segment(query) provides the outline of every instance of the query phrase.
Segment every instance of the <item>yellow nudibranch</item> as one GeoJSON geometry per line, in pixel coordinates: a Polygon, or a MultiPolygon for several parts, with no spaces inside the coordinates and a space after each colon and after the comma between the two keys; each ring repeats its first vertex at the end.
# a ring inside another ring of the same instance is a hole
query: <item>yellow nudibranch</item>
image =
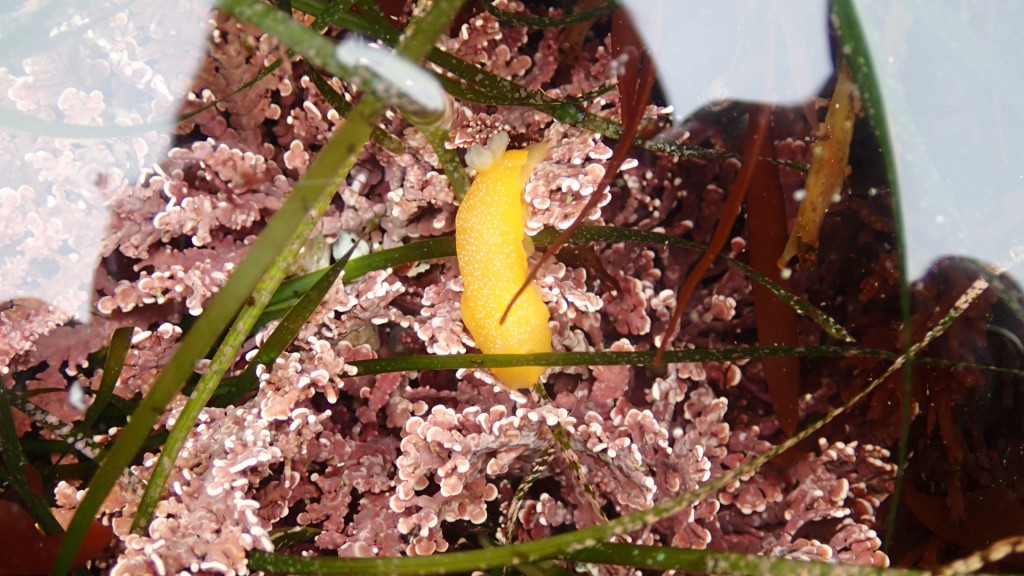
{"type": "MultiPolygon", "coordinates": [[[[467,154],[466,161],[478,174],[456,214],[456,243],[457,257],[464,284],[461,310],[463,321],[482,352],[490,354],[552,352],[551,332],[548,322],[550,315],[535,282],[518,298],[503,324],[499,321],[512,297],[527,278],[528,269],[527,258],[533,250],[532,240],[524,232],[527,215],[523,191],[533,169],[546,153],[546,146],[535,145],[523,150],[506,151],[509,139],[505,132],[493,135],[486,147],[474,145],[467,154]]],[[[528,366],[491,369],[502,383],[511,388],[531,387],[536,382],[546,367],[528,366]]]]}

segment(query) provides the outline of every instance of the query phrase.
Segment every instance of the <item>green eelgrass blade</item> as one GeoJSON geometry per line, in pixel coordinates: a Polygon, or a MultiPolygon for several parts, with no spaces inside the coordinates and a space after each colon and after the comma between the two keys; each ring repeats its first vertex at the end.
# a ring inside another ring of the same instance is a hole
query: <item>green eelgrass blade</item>
{"type": "Polygon", "coordinates": [[[352,253],[358,247],[358,243],[354,243],[345,256],[327,269],[327,273],[322,276],[308,293],[302,297],[282,320],[257,353],[244,372],[244,377],[256,380],[256,367],[260,365],[270,366],[292,341],[334,284],[352,253]]]}
{"type": "MultiPolygon", "coordinates": [[[[310,68],[310,77],[314,85],[327,102],[343,117],[347,115],[352,107],[341,94],[336,91],[316,68],[310,68]]],[[[406,148],[404,143],[378,126],[374,126],[371,137],[376,143],[389,152],[397,155],[405,152],[406,148]]]]}
{"type": "Polygon", "coordinates": [[[507,508],[505,515],[505,526],[498,536],[498,541],[502,544],[511,543],[515,528],[518,522],[518,516],[523,504],[528,496],[530,488],[539,480],[548,469],[553,458],[557,452],[554,446],[548,446],[541,455],[532,462],[528,471],[520,481],[507,508]]]}
{"type": "MultiPolygon", "coordinates": [[[[28,393],[16,394],[8,392],[8,400],[14,407],[27,415],[40,426],[54,435],[66,446],[66,450],[71,450],[81,457],[87,459],[92,459],[94,463],[98,463],[102,458],[103,454],[101,446],[94,442],[89,435],[75,428],[69,423],[64,422],[54,416],[48,411],[30,401],[24,397],[29,395],[28,393]]],[[[55,393],[66,393],[65,389],[34,389],[30,394],[55,393]]]]}
{"type": "MultiPolygon", "coordinates": [[[[455,256],[454,237],[446,236],[411,244],[353,259],[345,269],[346,278],[355,279],[369,271],[429,259],[455,256]]],[[[671,245],[701,251],[705,248],[702,244],[654,232],[607,226],[581,226],[569,239],[569,243],[598,242],[627,242],[671,245]]],[[[853,338],[840,324],[804,299],[794,295],[742,262],[723,254],[723,258],[747,274],[800,314],[812,319],[831,336],[842,341],[852,342],[853,338]]],[[[265,322],[277,317],[324,272],[316,271],[305,276],[291,280],[271,299],[264,316],[261,320],[265,322]]],[[[557,235],[557,231],[546,229],[534,236],[534,245],[545,248],[557,235]]]]}
{"type": "MultiPolygon", "coordinates": [[[[853,338],[840,324],[804,299],[796,296],[742,262],[721,253],[721,257],[750,276],[756,282],[760,284],[793,309],[799,314],[809,317],[830,335],[842,341],[852,342],[853,338]]],[[[705,245],[654,232],[615,227],[581,226],[572,237],[572,241],[632,242],[666,244],[704,251],[705,245]]],[[[547,239],[538,238],[536,243],[540,244],[547,239]]]]}
{"type": "MultiPolygon", "coordinates": [[[[476,369],[524,366],[551,366],[652,365],[655,351],[633,351],[629,352],[573,352],[518,354],[494,354],[420,355],[396,356],[354,361],[349,363],[358,370],[357,375],[362,376],[404,371],[476,369]]],[[[818,345],[790,346],[740,346],[724,348],[668,350],[664,354],[665,363],[697,362],[720,362],[784,356],[817,357],[846,357],[877,358],[881,360],[895,360],[899,356],[891,351],[850,346],[822,346],[818,345]]],[[[1014,369],[988,365],[919,356],[916,361],[933,365],[959,369],[973,368],[1024,377],[1024,369],[1014,369]]],[[[236,383],[231,386],[234,395],[252,391],[251,387],[243,389],[236,383]]]]}
{"type": "MultiPolygon", "coordinates": [[[[454,256],[454,237],[446,236],[415,242],[354,258],[347,263],[344,270],[344,276],[347,281],[353,281],[372,271],[385,269],[403,264],[445,257],[454,256]]],[[[260,320],[261,324],[280,317],[325,273],[325,268],[284,282],[272,298],[260,320]]]]}
{"type": "MultiPolygon", "coordinates": [[[[656,351],[634,351],[630,352],[569,352],[518,354],[463,354],[439,356],[426,354],[358,360],[350,363],[357,371],[358,376],[404,371],[473,369],[527,366],[569,366],[630,365],[639,366],[652,364],[656,351]]],[[[737,346],[733,347],[667,350],[664,354],[665,363],[704,362],[720,362],[786,356],[815,357],[845,357],[876,358],[882,360],[895,360],[900,357],[892,351],[849,346],[798,345],[794,346],[773,345],[769,346],[737,346]]],[[[1024,377],[1024,370],[916,355],[915,362],[955,369],[978,369],[1024,377]]]]}
{"type": "Polygon", "coordinates": [[[275,549],[279,549],[311,541],[323,531],[318,528],[307,526],[298,526],[289,528],[271,530],[270,535],[275,549]]]}
{"type": "MultiPolygon", "coordinates": [[[[865,36],[855,9],[851,0],[836,0],[831,3],[831,19],[834,24],[843,55],[853,75],[867,117],[877,137],[884,161],[889,187],[895,234],[895,248],[897,252],[900,282],[900,308],[903,325],[901,346],[906,354],[911,348],[911,336],[909,328],[911,320],[911,301],[907,275],[906,246],[894,149],[880,87],[865,36]]],[[[913,361],[912,356],[904,366],[901,405],[901,422],[900,439],[897,454],[897,474],[893,502],[899,502],[902,489],[903,477],[907,457],[912,398],[912,376],[911,369],[913,361]]],[[[891,542],[899,506],[891,506],[887,521],[884,542],[891,542]]]]}
{"type": "Polygon", "coordinates": [[[278,59],[264,68],[250,80],[246,82],[231,92],[226,95],[209,102],[198,108],[178,116],[177,122],[183,122],[192,118],[208,109],[217,105],[250,88],[274,72],[281,66],[283,61],[278,59]]]}
{"type": "Polygon", "coordinates": [[[452,187],[456,199],[460,204],[470,188],[470,182],[464,166],[454,150],[448,148],[446,144],[450,138],[448,131],[440,124],[424,122],[411,116],[405,116],[426,139],[437,157],[448,180],[452,187]]]}
{"type": "Polygon", "coordinates": [[[533,541],[494,548],[438,554],[423,557],[369,558],[305,557],[254,551],[249,554],[250,569],[296,574],[384,574],[407,575],[456,573],[525,564],[553,558],[565,558],[575,552],[652,524],[702,500],[713,496],[730,483],[739,481],[778,455],[810,437],[852,406],[864,399],[922,349],[945,331],[988,286],[987,281],[979,277],[936,326],[904,354],[897,357],[885,371],[845,403],[787,440],[713,479],[696,489],[655,504],[651,509],[631,514],[612,521],[533,541]]]}
{"type": "Polygon", "coordinates": [[[99,417],[103,410],[109,402],[113,394],[114,387],[121,373],[131,343],[134,327],[126,326],[117,329],[112,336],[108,349],[103,371],[103,376],[94,400],[87,411],[83,420],[77,428],[83,433],[87,433],[99,417]]]}
{"type": "MultiPolygon", "coordinates": [[[[238,348],[226,339],[207,371],[200,380],[174,425],[162,449],[136,511],[131,530],[137,533],[143,532],[148,525],[159,501],[176,459],[192,430],[198,416],[222,381],[222,377],[233,361],[238,348]]],[[[311,290],[303,296],[275,329],[241,377],[247,387],[256,388],[256,365],[267,365],[280,355],[312,314],[334,283],[357,244],[353,244],[343,259],[332,265],[311,290]]],[[[252,325],[240,325],[232,326],[233,333],[245,335],[252,325]]]]}
{"type": "MultiPolygon", "coordinates": [[[[562,122],[601,134],[610,138],[618,138],[621,134],[621,125],[584,109],[570,98],[562,100],[552,98],[542,91],[526,88],[489,71],[438,49],[432,49],[426,58],[457,77],[460,81],[454,81],[444,76],[439,76],[442,86],[453,96],[459,99],[478,103],[529,106],[562,122]]],[[[378,39],[392,46],[398,41],[398,33],[385,22],[365,15],[359,15],[311,0],[295,0],[294,7],[316,16],[325,16],[325,20],[334,24],[378,39]]],[[[681,144],[664,138],[656,137],[649,140],[638,138],[634,145],[654,151],[685,157],[702,158],[727,156],[731,155],[718,150],[681,144]]]]}
{"type": "Polygon", "coordinates": [[[500,9],[494,6],[493,0],[481,0],[484,9],[503,22],[510,24],[532,28],[549,28],[567,26],[596,19],[612,12],[618,7],[616,2],[609,0],[595,7],[562,16],[533,16],[515,13],[500,9]]]}
{"type": "Polygon", "coordinates": [[[720,551],[687,549],[669,547],[611,543],[604,543],[577,551],[568,556],[569,560],[596,564],[623,565],[638,570],[672,570],[683,573],[704,574],[728,574],[732,576],[789,576],[798,574],[808,576],[928,576],[930,571],[866,566],[858,566],[761,556],[720,551]]]}
{"type": "Polygon", "coordinates": [[[65,445],[65,449],[60,451],[60,457],[49,468],[59,465],[71,450],[84,463],[96,467],[102,459],[102,450],[91,438],[90,429],[110,402],[113,395],[114,388],[123,368],[135,327],[125,326],[115,330],[107,347],[101,382],[94,399],[82,421],[72,429],[69,424],[62,426],[53,426],[47,412],[24,399],[14,398],[19,404],[19,408],[51,430],[65,445]]]}
{"type": "Polygon", "coordinates": [[[6,478],[22,498],[31,514],[48,535],[59,534],[63,532],[62,528],[53,516],[47,503],[42,497],[32,491],[25,476],[23,468],[26,463],[12,415],[12,409],[8,396],[8,391],[2,377],[0,377],[0,449],[6,469],[6,478]]]}
{"type": "Polygon", "coordinates": [[[256,370],[259,365],[270,366],[286,349],[329,291],[348,262],[351,255],[359,244],[355,242],[347,253],[321,276],[310,290],[303,295],[292,307],[260,348],[241,374],[221,380],[216,392],[217,405],[222,406],[233,404],[249,393],[255,390],[258,384],[256,370]]]}
{"type": "MultiPolygon", "coordinates": [[[[463,368],[487,368],[529,366],[653,365],[656,351],[614,352],[567,352],[520,354],[481,354],[433,355],[427,354],[369,359],[353,361],[349,364],[357,369],[357,376],[403,371],[438,370],[451,370],[463,368]]],[[[829,346],[775,346],[740,346],[725,348],[702,348],[671,350],[665,351],[663,357],[666,363],[701,362],[717,362],[783,356],[824,357],[873,357],[885,359],[895,359],[893,352],[855,347],[829,346]]]]}

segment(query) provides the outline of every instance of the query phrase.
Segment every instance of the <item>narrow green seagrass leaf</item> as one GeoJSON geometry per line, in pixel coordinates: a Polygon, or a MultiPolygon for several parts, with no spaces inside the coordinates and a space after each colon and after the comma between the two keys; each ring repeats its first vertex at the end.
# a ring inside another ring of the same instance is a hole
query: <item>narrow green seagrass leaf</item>
{"type": "MultiPolygon", "coordinates": [[[[798,313],[812,319],[831,336],[843,341],[852,342],[853,338],[841,325],[822,311],[805,300],[789,292],[771,280],[754,270],[748,265],[725,254],[719,256],[750,276],[756,282],[763,286],[798,313]]],[[[704,245],[659,233],[625,228],[601,226],[581,226],[571,238],[573,242],[593,241],[610,242],[630,242],[671,245],[703,251],[704,245]]],[[[537,245],[546,245],[548,239],[538,234],[537,245]]],[[[546,230],[541,234],[554,234],[546,230]]]]}
{"type": "MultiPolygon", "coordinates": [[[[70,423],[64,422],[54,416],[48,411],[35,404],[25,397],[28,393],[15,393],[8,391],[8,400],[14,407],[30,417],[35,422],[58,438],[65,445],[66,449],[74,452],[81,457],[92,460],[97,464],[102,458],[103,453],[101,446],[94,442],[90,436],[75,428],[70,423]]],[[[42,389],[34,389],[31,394],[48,393],[59,393],[66,394],[66,390],[42,389]]]]}
{"type": "MultiPolygon", "coordinates": [[[[219,292],[215,295],[139,405],[90,482],[88,490],[73,518],[57,553],[53,574],[64,574],[70,570],[74,557],[103,501],[141,448],[158,418],[192,373],[195,362],[202,358],[249,298],[255,301],[237,320],[236,327],[222,345],[223,356],[228,356],[232,346],[237,350],[248,331],[242,324],[252,325],[276,288],[291,257],[298,251],[295,240],[301,245],[329,202],[341,180],[351,167],[383,110],[383,103],[366,94],[341,127],[328,142],[285,202],[256,240],[245,258],[219,292]]],[[[341,70],[334,56],[334,44],[273,8],[256,0],[222,0],[218,6],[241,19],[256,24],[314,63],[334,71],[341,70]]],[[[433,7],[412,22],[399,50],[402,55],[417,61],[428,51],[461,5],[461,0],[435,0],[433,7]]]]}
{"type": "MultiPolygon", "coordinates": [[[[344,268],[344,278],[350,282],[356,280],[369,272],[405,264],[445,257],[454,256],[454,237],[446,236],[416,242],[354,258],[344,268]]],[[[326,268],[284,282],[271,299],[263,314],[257,323],[257,327],[280,317],[293,305],[295,301],[308,291],[325,272],[326,268]]]]}
{"type": "Polygon", "coordinates": [[[632,544],[604,543],[572,553],[568,558],[572,561],[599,564],[627,566],[639,570],[673,570],[680,573],[707,574],[728,574],[732,576],[789,576],[798,574],[808,576],[924,576],[932,574],[928,571],[890,568],[882,569],[871,566],[857,566],[768,557],[764,556],[717,551],[677,548],[665,546],[648,546],[632,544]]]}
{"type": "MultiPolygon", "coordinates": [[[[454,237],[446,236],[425,241],[417,242],[354,259],[346,269],[346,278],[354,279],[369,271],[436,258],[455,256],[454,237]]],[[[704,251],[704,245],[679,238],[654,232],[607,226],[581,226],[568,240],[574,244],[589,242],[627,242],[670,245],[700,251],[704,251]]],[[[840,324],[804,299],[794,295],[742,262],[723,254],[721,257],[751,276],[752,280],[762,285],[799,313],[812,319],[830,335],[842,341],[852,342],[853,338],[840,324]]],[[[265,322],[277,317],[305,290],[311,285],[322,271],[318,271],[282,284],[281,289],[272,299],[261,321],[265,322]]],[[[545,248],[558,235],[553,229],[544,229],[534,237],[534,245],[545,248]]]]}
{"type": "MultiPolygon", "coordinates": [[[[303,557],[254,551],[249,554],[250,569],[297,574],[391,574],[400,575],[443,574],[521,565],[553,558],[568,558],[574,553],[610,539],[648,526],[716,494],[732,482],[736,482],[759,469],[770,460],[809,438],[855,404],[861,401],[950,326],[989,284],[983,279],[978,279],[946,314],[943,319],[905,354],[901,355],[881,374],[845,403],[783,442],[749,459],[737,467],[727,470],[695,489],[656,503],[652,508],[607,522],[536,540],[495,548],[439,554],[424,557],[372,558],[303,557]]],[[[535,358],[529,358],[527,366],[541,364],[535,358]]],[[[523,358],[542,355],[519,355],[523,358]]]]}
{"type": "Polygon", "coordinates": [[[355,242],[342,258],[326,269],[326,273],[321,276],[309,291],[304,294],[292,307],[260,348],[242,373],[236,377],[224,379],[218,389],[217,394],[220,405],[232,404],[238,401],[245,395],[255,390],[258,384],[256,371],[258,366],[262,365],[269,368],[295,338],[299,331],[307,322],[334,284],[359,244],[355,242]]]}
{"type": "Polygon", "coordinates": [[[11,411],[12,407],[8,397],[9,392],[2,377],[0,377],[0,450],[6,469],[5,477],[21,497],[29,511],[42,528],[46,534],[50,535],[63,533],[63,529],[52,514],[46,501],[39,495],[32,491],[25,476],[23,467],[26,463],[11,411]]]}
{"type": "MultiPolygon", "coordinates": [[[[327,102],[344,118],[350,112],[352,105],[345,100],[343,96],[334,89],[316,68],[310,68],[311,79],[317,89],[327,102]]],[[[401,154],[405,152],[406,146],[402,141],[375,125],[371,134],[372,140],[392,154],[401,154]]]]}
{"type": "Polygon", "coordinates": [[[109,402],[113,394],[114,387],[121,373],[129,350],[134,329],[132,326],[124,326],[115,331],[108,346],[106,359],[104,365],[102,379],[94,400],[87,411],[85,417],[78,427],[81,433],[88,433],[93,425],[109,402]]]}
{"type": "Polygon", "coordinates": [[[561,27],[593,20],[609,14],[617,8],[617,3],[612,0],[607,1],[593,8],[572,13],[562,16],[533,16],[511,12],[498,8],[493,4],[493,0],[479,0],[486,10],[504,23],[538,29],[561,27]]]}
{"type": "MultiPolygon", "coordinates": [[[[857,89],[865,112],[879,143],[884,161],[889,186],[900,282],[900,308],[903,326],[911,326],[911,305],[906,254],[906,244],[894,147],[880,87],[868,44],[852,0],[836,0],[830,4],[831,16],[840,44],[840,52],[847,63],[857,85],[857,89]]],[[[897,474],[893,500],[899,503],[901,494],[908,447],[912,399],[912,365],[914,360],[911,356],[904,367],[902,382],[900,439],[897,454],[897,474]]],[[[885,542],[891,542],[899,506],[892,506],[886,523],[885,542]]],[[[911,349],[911,330],[903,330],[901,346],[905,353],[911,349]]]]}
{"type": "MultiPolygon", "coordinates": [[[[462,82],[454,82],[443,76],[439,78],[447,91],[457,98],[478,103],[528,106],[574,126],[596,132],[610,138],[618,138],[621,134],[621,125],[584,109],[571,97],[561,100],[550,97],[542,91],[527,88],[441,50],[433,49],[426,58],[457,77],[462,82]]],[[[392,46],[398,41],[398,32],[382,21],[363,15],[359,15],[307,0],[297,1],[295,7],[315,16],[326,15],[325,20],[339,26],[379,39],[392,46]]],[[[724,157],[732,155],[718,150],[681,144],[661,137],[656,137],[650,140],[638,138],[634,145],[657,152],[692,158],[724,157]]]]}
{"type": "MultiPolygon", "coordinates": [[[[390,372],[430,370],[451,370],[463,368],[486,368],[528,366],[635,365],[650,365],[654,363],[655,351],[634,351],[630,352],[573,352],[518,354],[467,354],[439,356],[427,354],[389,357],[354,361],[349,364],[356,367],[360,376],[390,372]]],[[[700,362],[717,362],[781,356],[831,357],[871,357],[891,359],[896,357],[892,352],[844,346],[737,346],[739,347],[667,350],[663,355],[665,363],[700,362]]]]}

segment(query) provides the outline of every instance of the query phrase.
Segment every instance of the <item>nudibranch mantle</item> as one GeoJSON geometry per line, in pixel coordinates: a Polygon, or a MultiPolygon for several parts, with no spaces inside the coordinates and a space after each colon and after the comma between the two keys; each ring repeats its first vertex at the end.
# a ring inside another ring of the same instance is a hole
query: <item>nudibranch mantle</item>
{"type": "MultiPolygon", "coordinates": [[[[457,257],[464,284],[461,308],[463,321],[482,352],[491,354],[552,352],[551,332],[548,322],[550,315],[535,282],[516,301],[504,323],[498,323],[512,297],[527,278],[528,270],[527,258],[532,250],[532,243],[524,231],[527,215],[523,192],[533,168],[544,156],[547,147],[535,145],[527,149],[506,151],[508,136],[504,132],[493,135],[486,148],[475,145],[467,154],[467,163],[479,172],[456,215],[456,243],[457,257]]],[[[538,366],[491,369],[502,383],[511,388],[531,387],[547,368],[538,366]]]]}

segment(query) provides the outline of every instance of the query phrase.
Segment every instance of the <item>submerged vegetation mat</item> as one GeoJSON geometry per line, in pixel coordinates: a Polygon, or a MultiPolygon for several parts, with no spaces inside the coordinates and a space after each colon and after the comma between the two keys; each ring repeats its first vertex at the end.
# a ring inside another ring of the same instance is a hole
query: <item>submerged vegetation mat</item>
{"type": "MultiPolygon", "coordinates": [[[[680,120],[656,80],[670,64],[655,60],[622,6],[586,0],[558,4],[504,0],[410,2],[222,0],[212,14],[209,49],[178,118],[165,159],[134,183],[118,167],[138,158],[132,146],[113,147],[109,170],[97,181],[112,217],[95,277],[91,321],[80,323],[59,307],[21,298],[0,306],[1,538],[33,553],[0,559],[0,574],[110,570],[116,573],[295,573],[430,574],[512,569],[525,573],[622,572],[632,569],[734,574],[965,571],[1019,566],[1024,513],[1023,295],[1006,270],[1016,262],[983,263],[952,255],[912,282],[907,278],[898,182],[881,94],[855,10],[850,2],[834,1],[829,25],[837,73],[806,107],[717,101],[680,120]],[[455,236],[459,207],[467,197],[469,229],[455,236]]],[[[117,104],[70,90],[59,109],[68,125],[116,117],[117,104]]],[[[142,33],[118,15],[125,41],[110,49],[147,79],[149,55],[127,39],[142,33]]],[[[11,210],[8,224],[60,245],[61,232],[11,210]]],[[[6,72],[0,81],[30,111],[32,73],[6,72]]],[[[4,206],[47,190],[41,175],[39,189],[0,192],[4,206]]]]}

